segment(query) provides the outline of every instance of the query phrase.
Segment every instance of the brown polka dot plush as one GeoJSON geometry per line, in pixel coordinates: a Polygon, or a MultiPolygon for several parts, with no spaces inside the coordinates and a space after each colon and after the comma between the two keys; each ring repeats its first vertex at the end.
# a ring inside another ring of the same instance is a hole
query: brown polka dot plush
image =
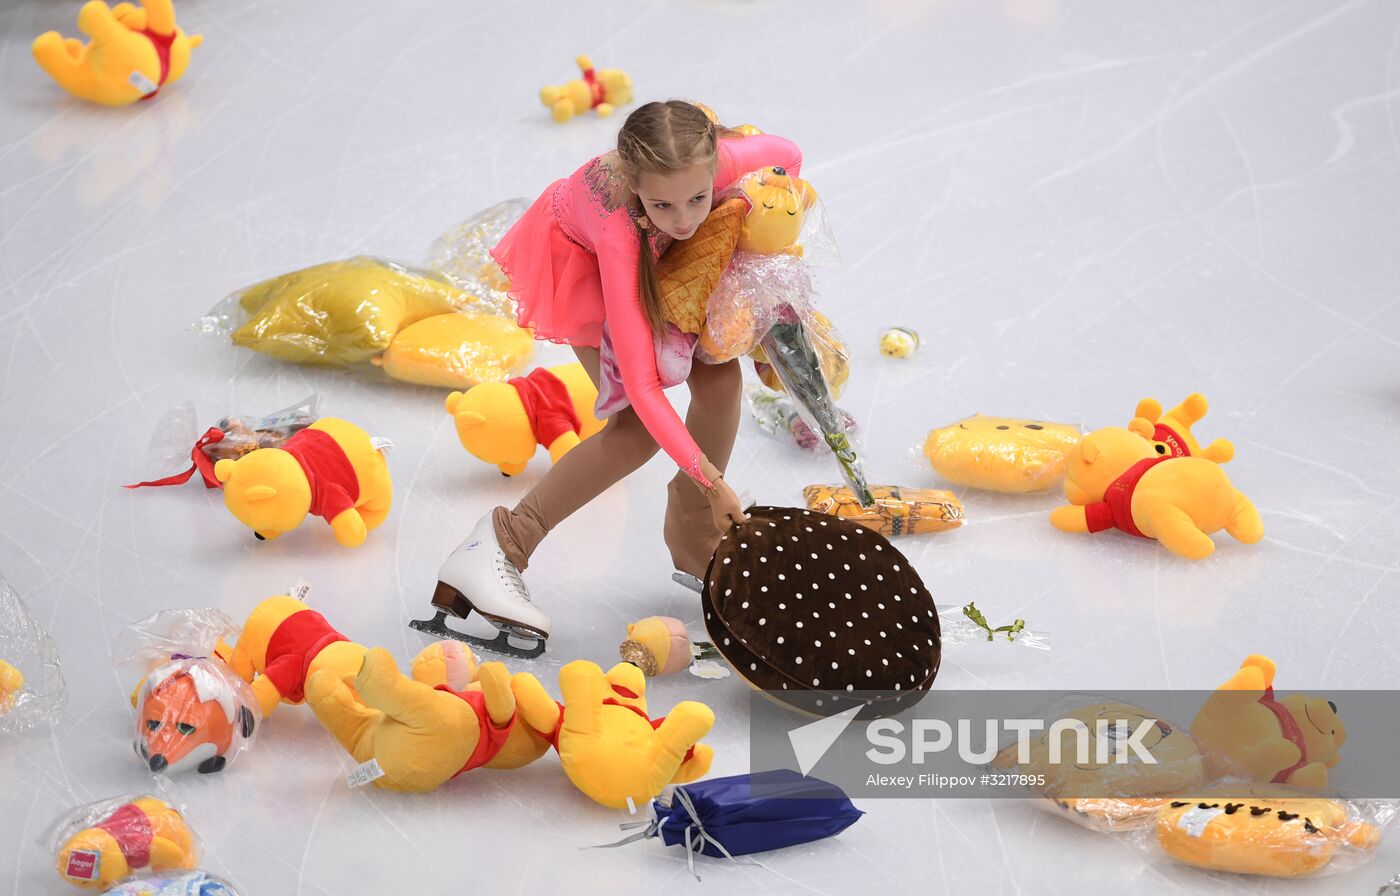
{"type": "MultiPolygon", "coordinates": [[[[930,687],[938,671],[941,654],[940,626],[934,601],[911,564],[882,535],[850,521],[796,508],[754,507],[747,522],[726,533],[708,569],[702,597],[705,625],[716,647],[745,679],[765,692],[808,692],[887,691],[889,700],[903,705],[930,687]]],[[[800,708],[808,709],[811,699],[802,699],[800,708]]]]}

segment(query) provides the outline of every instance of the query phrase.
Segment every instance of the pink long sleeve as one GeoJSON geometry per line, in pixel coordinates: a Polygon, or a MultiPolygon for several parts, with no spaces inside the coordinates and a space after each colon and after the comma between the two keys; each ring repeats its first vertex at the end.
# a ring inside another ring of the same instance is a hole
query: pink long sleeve
{"type": "MultiPolygon", "coordinates": [[[[627,398],[658,445],[683,470],[706,489],[713,485],[700,471],[701,451],[663,391],[657,369],[655,340],[642,306],[638,277],[640,240],[636,225],[628,210],[628,195],[620,179],[599,156],[570,178],[568,194],[556,209],[567,234],[596,253],[601,277],[605,317],[627,398]]],[[[801,167],[801,155],[796,145],[782,138],[764,135],[720,140],[715,181],[716,193],[732,184],[740,175],[764,166],[783,166],[796,176],[801,167]]]]}

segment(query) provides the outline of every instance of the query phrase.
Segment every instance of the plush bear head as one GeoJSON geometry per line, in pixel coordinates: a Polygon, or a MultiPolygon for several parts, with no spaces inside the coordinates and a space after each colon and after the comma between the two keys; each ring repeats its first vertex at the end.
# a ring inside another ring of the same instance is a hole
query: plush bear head
{"type": "Polygon", "coordinates": [[[1107,488],[1137,461],[1159,456],[1153,443],[1128,429],[1109,427],[1089,433],[1069,452],[1066,479],[1064,488],[1066,497],[1073,505],[1087,505],[1103,500],[1107,488]]]}
{"type": "Polygon", "coordinates": [[[253,451],[236,460],[221,460],[215,466],[215,476],[223,486],[225,502],[230,512],[261,539],[270,540],[297,528],[309,513],[312,498],[310,486],[300,465],[290,453],[278,448],[266,448],[253,451]]]}
{"type": "Polygon", "coordinates": [[[750,210],[745,219],[737,248],[744,251],[767,255],[783,253],[800,255],[802,250],[796,245],[805,219],[805,215],[818,198],[816,192],[807,182],[788,174],[783,167],[769,167],[747,176],[740,182],[740,189],[750,202],[750,210]]]}

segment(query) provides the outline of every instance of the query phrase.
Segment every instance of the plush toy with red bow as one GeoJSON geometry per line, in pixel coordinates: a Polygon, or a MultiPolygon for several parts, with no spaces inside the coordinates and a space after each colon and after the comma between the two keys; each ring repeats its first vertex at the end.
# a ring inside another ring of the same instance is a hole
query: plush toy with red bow
{"type": "Polygon", "coordinates": [[[629,75],[618,69],[595,69],[589,57],[581,55],[576,60],[583,78],[572,80],[562,85],[552,85],[542,88],[539,95],[542,103],[551,110],[552,116],[556,122],[563,123],[591,108],[601,117],[609,117],[616,107],[630,103],[633,98],[632,84],[629,75]]]}

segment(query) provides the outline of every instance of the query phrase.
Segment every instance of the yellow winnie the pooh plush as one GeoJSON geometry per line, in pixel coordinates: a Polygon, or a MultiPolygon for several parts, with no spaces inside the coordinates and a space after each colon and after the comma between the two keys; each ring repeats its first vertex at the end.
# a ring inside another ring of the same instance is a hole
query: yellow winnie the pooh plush
{"type": "Polygon", "coordinates": [[[1138,403],[1134,418],[1127,428],[1164,447],[1157,453],[1166,453],[1172,456],[1199,456],[1217,463],[1226,463],[1234,457],[1234,445],[1226,439],[1217,439],[1203,448],[1192,431],[1194,424],[1204,417],[1208,409],[1206,398],[1199,393],[1193,393],[1180,404],[1164,414],[1162,406],[1156,399],[1146,398],[1138,403]]]}
{"type": "Polygon", "coordinates": [[[1190,729],[1206,756],[1207,768],[1212,777],[1243,776],[1252,780],[1319,790],[1327,787],[1328,769],[1336,765],[1347,734],[1334,703],[1324,698],[1295,693],[1275,701],[1273,688],[1276,666],[1267,656],[1249,655],[1232,677],[1217,689],[1201,708],[1190,729]]]}
{"type": "Polygon", "coordinates": [[[1251,501],[1232,486],[1219,465],[1202,457],[1161,455],[1157,450],[1160,446],[1127,429],[1109,427],[1092,432],[1070,451],[1064,491],[1070,503],[1051,512],[1051,522],[1062,531],[1090,533],[1116,528],[1133,535],[1156,539],[1178,556],[1199,560],[1210,556],[1216,548],[1209,534],[1224,529],[1241,543],[1253,544],[1263,539],[1263,522],[1251,501]]]}
{"type": "Polygon", "coordinates": [[[632,84],[629,75],[618,69],[606,69],[596,70],[588,56],[581,55],[575,59],[582,73],[582,79],[574,79],[562,85],[552,85],[542,88],[539,95],[542,103],[551,110],[552,117],[556,122],[563,123],[591,108],[601,117],[609,117],[616,107],[630,103],[633,98],[632,84]]]}
{"type": "Polygon", "coordinates": [[[65,38],[57,31],[46,32],[33,41],[31,50],[37,63],[66,91],[79,98],[110,106],[126,105],[155,96],[162,86],[175,82],[186,72],[192,49],[202,43],[202,35],[187,35],[175,24],[175,14],[171,0],[143,0],[140,8],[124,1],[111,9],[102,0],[90,0],[79,10],[77,28],[91,39],[85,44],[75,38],[65,38]]]}
{"type": "Polygon", "coordinates": [[[279,448],[259,448],[236,459],[222,459],[214,467],[215,478],[223,484],[225,504],[237,519],[252,529],[260,540],[271,540],[298,527],[309,513],[327,519],[337,542],[349,548],[363,543],[368,532],[379,526],[388,515],[392,498],[392,482],[381,450],[363,429],[338,418],[322,418],[292,436],[279,448]]]}
{"type": "Polygon", "coordinates": [[[557,462],[572,448],[604,428],[605,421],[599,421],[592,413],[598,392],[581,364],[574,363],[547,368],[539,368],[524,377],[514,378],[502,383],[483,383],[463,392],[452,392],[445,401],[446,411],[453,416],[460,442],[467,451],[483,461],[498,466],[505,476],[521,474],[540,444],[547,448],[553,462],[557,462]]]}

